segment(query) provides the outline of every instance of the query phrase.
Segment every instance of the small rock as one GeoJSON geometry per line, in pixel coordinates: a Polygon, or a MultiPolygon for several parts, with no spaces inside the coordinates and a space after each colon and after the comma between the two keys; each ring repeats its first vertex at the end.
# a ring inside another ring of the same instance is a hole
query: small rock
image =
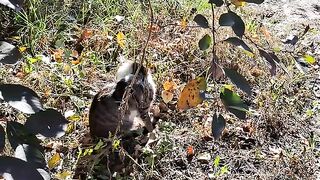
{"type": "Polygon", "coordinates": [[[202,163],[209,163],[210,159],[211,161],[211,157],[210,153],[204,152],[206,153],[202,153],[197,156],[197,160],[202,163]]]}
{"type": "Polygon", "coordinates": [[[214,173],[212,172],[208,173],[209,180],[210,179],[215,179],[216,177],[214,173]]]}
{"type": "Polygon", "coordinates": [[[115,18],[118,23],[124,20],[126,18],[124,16],[116,15],[115,18]]]}

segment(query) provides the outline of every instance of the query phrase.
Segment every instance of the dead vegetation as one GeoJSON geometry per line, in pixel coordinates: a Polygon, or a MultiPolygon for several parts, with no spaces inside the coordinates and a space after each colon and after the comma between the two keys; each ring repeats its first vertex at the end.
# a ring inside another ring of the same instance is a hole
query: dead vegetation
{"type": "MultiPolygon", "coordinates": [[[[210,14],[207,1],[196,2],[171,0],[160,2],[152,2],[155,22],[153,27],[148,27],[149,9],[144,1],[78,1],[72,2],[66,1],[64,5],[57,1],[50,0],[45,4],[32,0],[25,4],[24,11],[17,14],[5,7],[0,7],[0,41],[6,41],[17,46],[23,54],[23,60],[14,65],[0,65],[0,84],[22,84],[37,92],[46,108],[56,109],[70,121],[67,134],[60,138],[50,138],[43,141],[46,163],[57,153],[60,157],[49,170],[53,179],[65,179],[72,178],[81,160],[83,168],[90,171],[88,178],[95,179],[109,179],[106,162],[102,161],[92,168],[91,160],[99,153],[93,150],[97,145],[88,136],[88,112],[93,96],[108,83],[113,81],[120,54],[130,59],[141,60],[141,52],[146,41],[148,29],[152,28],[152,36],[146,51],[146,58],[154,72],[154,78],[159,89],[155,105],[160,111],[157,115],[158,122],[151,138],[152,142],[147,146],[139,148],[140,154],[131,165],[129,174],[118,174],[117,179],[299,179],[319,179],[319,113],[320,109],[319,92],[319,57],[314,53],[315,63],[306,67],[307,72],[303,74],[297,67],[292,52],[283,51],[288,46],[282,46],[280,40],[269,26],[274,23],[270,18],[265,26],[260,26],[258,19],[262,17],[258,6],[249,6],[234,10],[242,15],[246,24],[246,36],[256,43],[275,49],[282,49],[276,53],[285,69],[278,67],[276,75],[271,77],[268,66],[256,50],[252,56],[223,41],[216,46],[216,52],[222,66],[234,68],[247,79],[252,89],[252,97],[235,88],[249,108],[246,120],[241,120],[226,110],[219,97],[221,86],[233,84],[226,78],[216,81],[212,78],[210,70],[212,55],[207,51],[199,51],[198,42],[208,30],[188,26],[197,25],[192,21],[195,14],[193,7],[199,13],[210,14]],[[203,76],[207,81],[207,90],[212,96],[195,108],[184,111],[177,110],[176,105],[183,86],[196,76],[203,76]],[[227,123],[219,141],[212,138],[211,125],[215,111],[222,113],[227,123]],[[170,102],[164,104],[161,94],[164,82],[170,79],[179,86],[171,92],[175,95],[170,102]],[[125,43],[122,48],[119,42],[119,31],[124,34],[125,43]],[[189,25],[181,27],[184,18],[189,25]]],[[[0,124],[4,126],[7,121],[16,121],[24,123],[28,116],[12,108],[3,102],[0,111],[0,124]]],[[[316,22],[305,36],[308,44],[310,36],[320,32],[316,22]]],[[[319,41],[311,47],[301,46],[302,52],[317,51],[311,48],[319,48],[319,41]]],[[[217,42],[226,38],[227,30],[216,34],[217,42]]],[[[120,150],[117,140],[103,144],[120,150]]],[[[2,155],[12,155],[14,151],[6,145],[2,155]]],[[[268,9],[261,9],[265,14],[268,9]]]]}

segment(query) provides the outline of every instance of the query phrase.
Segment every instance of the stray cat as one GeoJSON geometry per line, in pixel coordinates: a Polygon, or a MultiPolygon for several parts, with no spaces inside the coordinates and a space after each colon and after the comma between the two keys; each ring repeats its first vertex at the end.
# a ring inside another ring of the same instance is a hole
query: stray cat
{"type": "MultiPolygon", "coordinates": [[[[123,98],[126,89],[131,83],[136,71],[140,65],[138,63],[130,61],[125,61],[119,68],[117,72],[117,85],[113,88],[107,88],[102,90],[94,97],[89,114],[89,120],[90,132],[92,136],[103,137],[109,137],[109,133],[115,134],[121,117],[119,108],[123,98]]],[[[155,98],[156,86],[148,69],[142,66],[136,78],[136,80],[132,87],[131,96],[129,97],[127,109],[123,116],[123,120],[120,126],[120,133],[129,132],[133,130],[137,130],[145,126],[149,132],[153,130],[152,122],[153,120],[150,115],[150,108],[155,98]]]]}

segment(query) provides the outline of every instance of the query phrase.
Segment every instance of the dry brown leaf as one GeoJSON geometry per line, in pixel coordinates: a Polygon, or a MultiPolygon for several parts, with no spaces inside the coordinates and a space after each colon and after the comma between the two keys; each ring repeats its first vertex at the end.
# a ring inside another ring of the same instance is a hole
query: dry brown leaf
{"type": "Polygon", "coordinates": [[[187,156],[190,156],[188,157],[193,156],[194,156],[195,152],[193,146],[188,146],[187,151],[187,156]]]}
{"type": "Polygon", "coordinates": [[[201,78],[199,77],[195,79],[188,82],[188,83],[184,88],[179,97],[178,103],[177,105],[178,109],[183,110],[194,107],[203,102],[203,99],[200,94],[200,90],[205,90],[206,88],[206,82],[204,78],[201,78]]]}
{"type": "Polygon", "coordinates": [[[180,23],[180,24],[182,28],[182,29],[186,29],[188,23],[187,22],[186,18],[183,18],[180,23]]]}
{"type": "Polygon", "coordinates": [[[163,83],[163,87],[165,91],[169,91],[177,89],[177,84],[175,82],[171,81],[167,81],[163,83]]]}
{"type": "Polygon", "coordinates": [[[173,93],[169,92],[171,91],[163,90],[161,96],[164,102],[166,103],[170,102],[173,98],[173,93]]]}
{"type": "Polygon", "coordinates": [[[64,56],[64,51],[61,49],[56,49],[53,53],[53,57],[56,62],[62,62],[63,54],[64,56]]]}
{"type": "Polygon", "coordinates": [[[77,42],[78,43],[79,43],[92,37],[93,33],[93,31],[89,29],[84,29],[80,37],[77,42]]]}

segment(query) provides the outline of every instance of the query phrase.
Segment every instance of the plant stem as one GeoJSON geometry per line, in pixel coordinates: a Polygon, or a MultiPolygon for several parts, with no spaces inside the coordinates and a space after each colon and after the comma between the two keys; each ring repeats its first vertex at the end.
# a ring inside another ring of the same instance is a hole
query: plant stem
{"type": "Polygon", "coordinates": [[[213,56],[216,56],[215,47],[215,24],[214,26],[215,22],[214,24],[215,19],[214,8],[213,3],[211,3],[212,15],[212,39],[213,45],[212,50],[213,56]]]}

